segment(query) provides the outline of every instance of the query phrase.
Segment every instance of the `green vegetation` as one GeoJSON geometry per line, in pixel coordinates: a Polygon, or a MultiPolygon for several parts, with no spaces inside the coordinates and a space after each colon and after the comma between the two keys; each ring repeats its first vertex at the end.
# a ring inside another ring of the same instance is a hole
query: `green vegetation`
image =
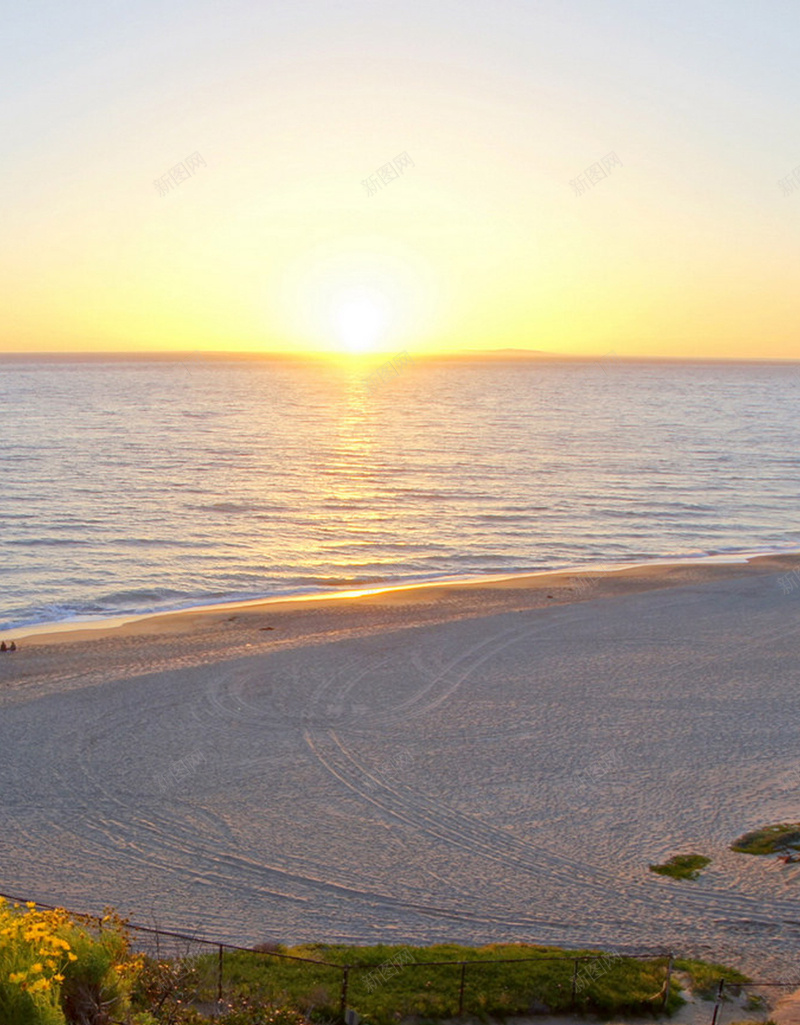
{"type": "MultiPolygon", "coordinates": [[[[565,1014],[573,1011],[573,982],[577,1010],[608,1015],[649,1015],[661,1012],[666,978],[666,958],[642,959],[605,955],[598,951],[574,951],[519,944],[473,948],[447,944],[428,947],[355,947],[318,945],[278,948],[277,952],[339,964],[359,965],[349,972],[347,1006],[356,1010],[370,1025],[393,1025],[407,1017],[433,1023],[458,1016],[461,968],[459,964],[435,965],[435,961],[469,961],[464,977],[463,1013],[482,1020],[540,1013],[565,1014]],[[575,958],[594,958],[578,962],[578,971],[575,975],[575,958]]],[[[232,951],[223,958],[224,989],[234,1001],[294,1008],[312,1022],[336,1021],[339,1015],[342,972],[330,967],[232,951]]],[[[687,960],[684,970],[702,986],[707,976],[742,979],[737,973],[687,960]]],[[[208,981],[201,993],[207,999],[211,996],[217,963],[213,955],[198,959],[198,966],[208,981]]],[[[678,982],[673,978],[666,1005],[668,1015],[684,1003],[678,982]]]]}
{"type": "Polygon", "coordinates": [[[674,962],[674,969],[679,972],[683,972],[689,975],[691,988],[694,993],[705,999],[714,999],[721,979],[727,983],[743,985],[749,981],[748,977],[737,971],[718,964],[691,959],[676,958],[674,962]]]}
{"type": "MultiPolygon", "coordinates": [[[[667,958],[619,957],[596,950],[574,950],[518,944],[494,944],[478,948],[445,944],[428,947],[371,946],[355,947],[314,944],[297,947],[274,947],[271,952],[328,961],[328,966],[242,951],[227,952],[223,959],[224,990],[236,1008],[268,1007],[301,1014],[311,1023],[337,1022],[342,994],[342,971],[329,966],[350,965],[347,1006],[358,1012],[368,1025],[394,1025],[407,1018],[428,1023],[456,1018],[462,975],[461,964],[435,965],[434,961],[469,961],[464,978],[464,1014],[482,1020],[541,1014],[569,1014],[574,1010],[605,1015],[656,1015],[662,1012],[667,974],[667,958]]],[[[675,960],[675,968],[695,991],[715,990],[720,980],[742,983],[748,980],[740,973],[701,961],[675,960]]],[[[215,955],[205,955],[194,960],[200,982],[195,990],[197,1000],[211,1000],[215,991],[218,963],[215,955]]],[[[665,1007],[668,1016],[683,1005],[680,984],[674,974],[665,1007]]],[[[231,1019],[230,1025],[249,1025],[250,1018],[231,1019]]]]}
{"type": "Polygon", "coordinates": [[[676,961],[668,993],[666,957],[635,959],[590,950],[576,951],[521,944],[492,945],[476,948],[448,944],[428,947],[309,945],[290,948],[273,945],[171,958],[154,958],[132,953],[127,923],[110,912],[100,922],[60,910],[40,911],[35,907],[0,903],[0,1025],[106,1025],[110,1020],[128,1025],[248,1025],[320,1025],[339,1022],[345,977],[347,982],[346,1006],[357,1011],[367,1025],[393,1025],[410,1020],[422,1025],[454,1019],[459,1013],[482,1020],[541,1014],[594,1013],[609,1016],[670,1014],[683,1004],[679,978],[696,990],[713,992],[721,978],[734,983],[748,981],[735,971],[697,961],[676,961]]]}
{"type": "Polygon", "coordinates": [[[763,827],[745,834],[737,839],[731,846],[731,850],[752,855],[782,854],[800,850],[800,823],[783,823],[763,827]]]}
{"type": "Polygon", "coordinates": [[[10,905],[0,896],[0,1022],[16,1025],[64,1025],[105,1020],[111,1015],[123,1015],[129,1007],[130,978],[141,968],[141,957],[131,954],[124,922],[111,912],[103,918],[103,931],[93,936],[88,920],[61,910],[39,911],[34,903],[10,905]]]}
{"type": "Polygon", "coordinates": [[[696,880],[699,876],[701,870],[711,863],[711,858],[696,854],[676,855],[663,864],[649,864],[650,870],[656,873],[678,879],[685,879],[696,880]]]}

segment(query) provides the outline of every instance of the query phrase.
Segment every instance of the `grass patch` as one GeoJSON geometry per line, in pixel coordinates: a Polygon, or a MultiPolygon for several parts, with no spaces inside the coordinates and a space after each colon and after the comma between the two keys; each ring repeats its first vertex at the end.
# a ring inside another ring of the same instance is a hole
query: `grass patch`
{"type": "Polygon", "coordinates": [[[695,880],[699,877],[701,870],[711,863],[711,859],[705,856],[697,854],[675,855],[663,864],[650,864],[649,869],[656,873],[673,878],[695,880]]]}
{"type": "Polygon", "coordinates": [[[767,826],[747,833],[737,839],[731,846],[730,850],[753,855],[765,855],[785,853],[800,850],[800,823],[783,823],[767,826]]]}
{"type": "Polygon", "coordinates": [[[674,962],[675,971],[684,972],[690,977],[690,984],[693,992],[705,999],[713,999],[716,994],[720,980],[733,984],[745,984],[750,981],[748,977],[736,970],[717,964],[691,959],[685,959],[677,958],[674,962]]]}
{"type": "MultiPolygon", "coordinates": [[[[590,950],[573,951],[522,944],[495,944],[477,948],[447,944],[424,947],[371,946],[365,947],[314,944],[290,948],[280,947],[277,952],[350,966],[347,1005],[357,1011],[368,1025],[397,1025],[398,1021],[441,1022],[458,1016],[462,966],[458,964],[433,964],[440,961],[465,962],[463,1014],[482,1020],[541,1014],[593,1013],[608,1016],[658,1015],[662,1010],[667,958],[641,959],[623,957],[590,950]]],[[[338,1021],[341,992],[342,971],[330,966],[293,961],[258,953],[231,951],[223,956],[224,989],[227,999],[296,1010],[314,1023],[338,1021]]],[[[686,973],[697,990],[718,985],[719,979],[746,981],[735,971],[697,961],[675,961],[676,969],[686,973]]],[[[673,1014],[684,1003],[679,982],[674,975],[666,1003],[666,1014],[673,1014]]],[[[217,965],[216,954],[198,958],[199,975],[214,980],[217,965]]],[[[213,1000],[213,986],[209,985],[209,992],[197,996],[213,1000]]]]}

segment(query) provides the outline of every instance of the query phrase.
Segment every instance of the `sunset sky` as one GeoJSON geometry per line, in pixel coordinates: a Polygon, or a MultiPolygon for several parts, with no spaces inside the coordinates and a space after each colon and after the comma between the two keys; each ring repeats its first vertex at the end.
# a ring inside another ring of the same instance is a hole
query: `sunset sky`
{"type": "Polygon", "coordinates": [[[70,4],[33,1],[6,7],[2,37],[0,350],[434,351],[510,347],[589,355],[800,359],[800,138],[799,5],[791,0],[634,2],[630,0],[414,0],[168,3],[73,0],[70,4]],[[607,176],[578,192],[574,180],[610,155],[607,176]],[[397,176],[369,192],[362,183],[403,154],[397,176]],[[191,168],[179,184],[163,180],[189,157],[191,168]],[[778,186],[798,168],[795,192],[778,186]]]}

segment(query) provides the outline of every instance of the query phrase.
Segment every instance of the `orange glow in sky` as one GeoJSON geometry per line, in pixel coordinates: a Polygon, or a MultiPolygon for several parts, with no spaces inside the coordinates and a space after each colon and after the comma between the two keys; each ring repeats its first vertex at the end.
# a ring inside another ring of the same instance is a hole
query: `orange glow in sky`
{"type": "Polygon", "coordinates": [[[800,8],[775,1],[755,8],[685,0],[669,5],[563,0],[540,3],[411,1],[401,9],[356,3],[283,5],[154,3],[101,7],[82,0],[40,18],[35,4],[8,10],[3,156],[5,186],[0,201],[0,350],[195,350],[365,353],[516,348],[585,355],[800,359],[797,242],[800,232],[800,141],[795,118],[800,89],[793,42],[800,32],[800,8]]]}

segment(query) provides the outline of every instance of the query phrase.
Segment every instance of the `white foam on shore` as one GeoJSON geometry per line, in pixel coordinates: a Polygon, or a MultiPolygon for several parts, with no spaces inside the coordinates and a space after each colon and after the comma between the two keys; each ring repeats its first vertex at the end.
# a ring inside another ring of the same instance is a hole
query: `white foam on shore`
{"type": "Polygon", "coordinates": [[[53,634],[64,634],[84,630],[109,630],[149,619],[187,614],[222,613],[228,611],[277,604],[343,600],[424,588],[470,586],[495,583],[513,585],[514,581],[563,574],[590,577],[594,574],[602,574],[675,565],[702,565],[743,564],[758,557],[800,554],[800,548],[765,548],[725,553],[678,555],[626,562],[602,561],[557,568],[499,573],[421,577],[399,583],[389,583],[345,590],[303,591],[245,599],[236,599],[215,603],[187,603],[177,607],[106,616],[77,616],[66,619],[6,627],[0,626],[0,633],[7,641],[53,634]]]}

